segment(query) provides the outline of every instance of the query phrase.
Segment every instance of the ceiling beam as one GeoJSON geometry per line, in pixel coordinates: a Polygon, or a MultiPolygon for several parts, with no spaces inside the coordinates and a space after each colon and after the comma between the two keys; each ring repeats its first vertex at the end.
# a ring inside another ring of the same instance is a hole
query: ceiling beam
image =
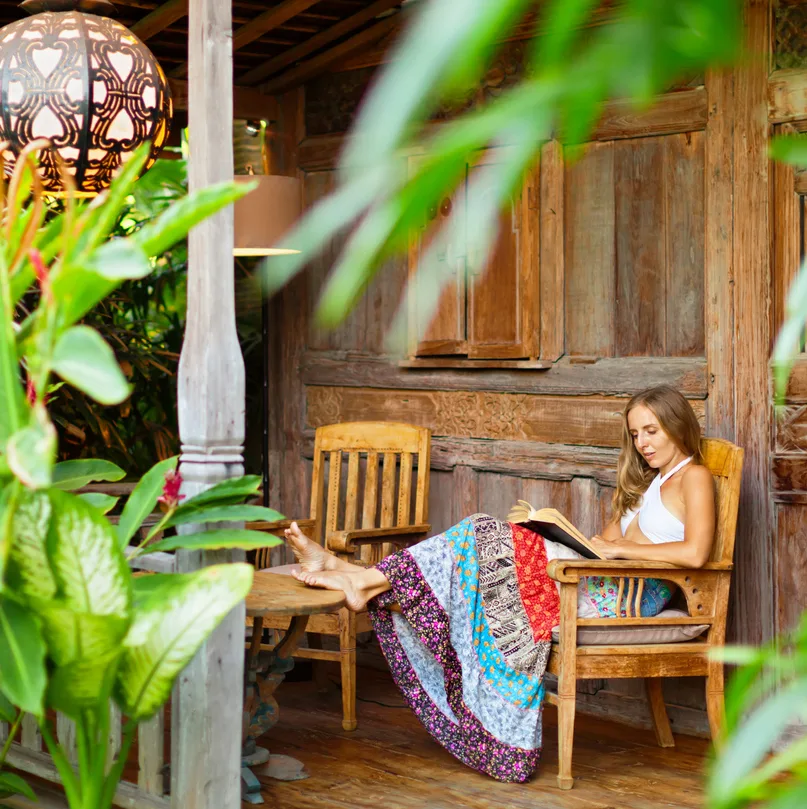
{"type": "Polygon", "coordinates": [[[323,71],[330,64],[358,49],[374,42],[400,24],[401,14],[395,14],[388,17],[348,39],[287,71],[272,79],[261,86],[261,91],[268,95],[280,93],[299,85],[323,71]]]}
{"type": "MultiPolygon", "coordinates": [[[[257,17],[234,31],[232,43],[233,52],[260,38],[270,31],[280,26],[289,19],[316,4],[320,0],[287,0],[261,14],[257,17]]],[[[171,72],[171,77],[182,78],[187,74],[187,66],[183,65],[171,72]]]]}
{"type": "Polygon", "coordinates": [[[292,64],[329,43],[349,33],[369,21],[374,19],[380,14],[399,4],[401,0],[379,0],[359,12],[326,29],[296,46],[287,50],[265,63],[253,69],[238,79],[242,85],[252,85],[257,84],[275,73],[292,64]]]}
{"type": "Polygon", "coordinates": [[[188,6],[189,0],[168,0],[166,2],[144,17],[130,26],[129,30],[144,42],[188,14],[188,6]]]}
{"type": "MultiPolygon", "coordinates": [[[[233,119],[253,119],[269,121],[277,121],[277,103],[274,97],[265,95],[255,89],[237,86],[233,87],[233,119]]],[[[168,79],[172,95],[175,110],[188,110],[188,81],[172,78],[168,79]]]]}

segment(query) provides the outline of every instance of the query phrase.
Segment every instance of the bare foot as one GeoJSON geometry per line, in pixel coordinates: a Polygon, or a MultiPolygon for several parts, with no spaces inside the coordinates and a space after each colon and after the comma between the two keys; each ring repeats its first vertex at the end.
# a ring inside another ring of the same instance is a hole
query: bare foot
{"type": "Polygon", "coordinates": [[[296,522],[292,522],[290,528],[284,531],[285,536],[291,547],[295,557],[300,564],[302,573],[313,573],[332,569],[335,567],[336,557],[329,553],[318,544],[303,534],[296,522]]]}
{"type": "Polygon", "coordinates": [[[309,586],[344,592],[346,597],[346,606],[353,611],[360,611],[365,607],[369,598],[364,588],[358,586],[359,580],[355,574],[327,570],[314,572],[310,572],[303,569],[299,572],[292,571],[292,576],[309,586]]]}

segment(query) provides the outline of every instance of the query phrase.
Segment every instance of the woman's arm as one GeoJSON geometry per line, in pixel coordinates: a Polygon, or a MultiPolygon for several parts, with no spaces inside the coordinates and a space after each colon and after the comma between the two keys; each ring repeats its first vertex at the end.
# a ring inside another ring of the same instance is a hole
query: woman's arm
{"type": "Polygon", "coordinates": [[[685,529],[683,541],[655,544],[642,544],[623,539],[613,541],[592,537],[592,544],[605,559],[621,559],[665,562],[685,567],[699,568],[708,561],[714,540],[715,520],[714,482],[711,473],[704,466],[693,466],[685,472],[682,481],[682,498],[685,510],[685,529]]]}
{"type": "Polygon", "coordinates": [[[620,520],[616,519],[608,523],[600,535],[596,535],[592,538],[613,542],[621,540],[623,536],[621,529],[620,520]]]}

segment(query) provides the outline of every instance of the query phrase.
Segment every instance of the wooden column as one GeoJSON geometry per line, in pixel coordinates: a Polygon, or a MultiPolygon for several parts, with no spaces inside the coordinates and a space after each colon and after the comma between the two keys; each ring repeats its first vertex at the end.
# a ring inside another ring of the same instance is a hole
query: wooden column
{"type": "MultiPolygon", "coordinates": [[[[223,479],[243,474],[243,456],[245,392],[244,366],[235,328],[233,249],[233,216],[231,207],[200,224],[190,233],[186,333],[179,365],[178,397],[183,491],[190,496],[223,479]]],[[[244,646],[244,604],[233,610],[182,674],[174,692],[173,707],[171,805],[185,809],[237,809],[240,805],[240,763],[244,646]]],[[[232,130],[233,91],[230,0],[192,0],[189,12],[189,123],[190,133],[189,187],[194,190],[233,178],[232,130]]],[[[176,564],[180,570],[189,570],[214,563],[232,561],[237,555],[231,552],[181,553],[176,564]]]]}
{"type": "Polygon", "coordinates": [[[734,91],[735,120],[733,141],[734,199],[733,260],[734,265],[735,427],[737,443],[745,448],[745,456],[735,557],[736,571],[732,587],[733,601],[731,638],[738,641],[758,643],[772,636],[774,628],[774,594],[772,577],[774,544],[768,484],[771,443],[771,413],[768,363],[771,345],[771,286],[768,170],[768,84],[770,48],[770,10],[768,0],[746,0],[746,51],[751,57],[735,74],[734,91]]]}

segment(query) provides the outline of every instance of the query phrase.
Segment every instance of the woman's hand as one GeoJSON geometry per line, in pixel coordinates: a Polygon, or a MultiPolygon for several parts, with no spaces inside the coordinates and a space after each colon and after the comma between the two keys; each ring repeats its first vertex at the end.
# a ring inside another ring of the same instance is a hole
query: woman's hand
{"type": "Polygon", "coordinates": [[[623,539],[610,541],[603,539],[600,535],[591,536],[590,543],[592,547],[606,560],[625,558],[625,542],[623,539]]]}

